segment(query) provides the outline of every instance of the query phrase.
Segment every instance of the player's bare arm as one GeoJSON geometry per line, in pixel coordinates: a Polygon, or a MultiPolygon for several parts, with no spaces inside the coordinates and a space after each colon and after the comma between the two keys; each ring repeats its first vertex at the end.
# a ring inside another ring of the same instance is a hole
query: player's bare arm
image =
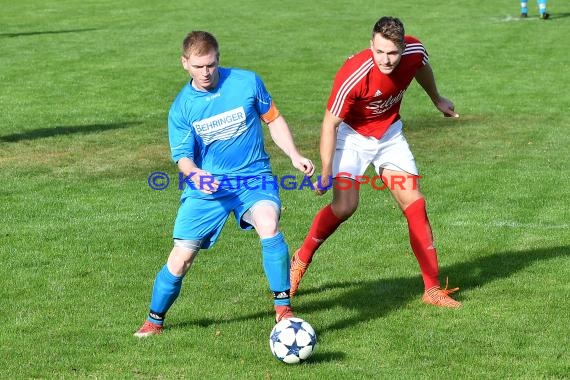
{"type": "Polygon", "coordinates": [[[337,130],[342,120],[342,119],[334,115],[328,110],[326,110],[322,124],[320,142],[320,151],[322,167],[320,185],[315,182],[315,194],[320,195],[326,193],[327,189],[330,185],[330,178],[332,175],[332,164],[336,146],[337,130]]]}
{"type": "Polygon", "coordinates": [[[192,159],[185,157],[180,159],[177,163],[179,170],[183,173],[185,177],[189,177],[193,182],[195,184],[196,188],[203,192],[203,193],[210,194],[218,190],[219,182],[213,178],[212,174],[199,168],[192,159]]]}
{"type": "Polygon", "coordinates": [[[283,116],[279,115],[276,119],[268,123],[271,137],[275,143],[291,160],[293,166],[305,174],[305,175],[312,176],[315,169],[311,160],[302,156],[298,151],[296,147],[290,130],[283,116]]]}
{"type": "Polygon", "coordinates": [[[438,110],[443,113],[447,117],[459,117],[459,114],[456,113],[454,109],[454,104],[448,99],[441,96],[438,91],[433,72],[432,68],[429,64],[425,64],[423,67],[418,70],[415,76],[416,81],[420,84],[426,93],[430,98],[438,110]]]}

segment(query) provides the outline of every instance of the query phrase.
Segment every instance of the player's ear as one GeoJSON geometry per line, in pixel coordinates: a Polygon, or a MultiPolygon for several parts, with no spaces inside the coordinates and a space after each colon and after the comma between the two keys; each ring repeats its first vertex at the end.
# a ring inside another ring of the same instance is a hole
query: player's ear
{"type": "Polygon", "coordinates": [[[188,71],[190,69],[188,68],[189,64],[188,59],[183,55],[181,57],[181,63],[184,69],[188,71]]]}

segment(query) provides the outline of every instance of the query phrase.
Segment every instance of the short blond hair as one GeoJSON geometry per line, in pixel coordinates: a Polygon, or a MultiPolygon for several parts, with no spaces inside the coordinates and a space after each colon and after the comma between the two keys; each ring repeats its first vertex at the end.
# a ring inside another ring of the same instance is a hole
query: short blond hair
{"type": "Polygon", "coordinates": [[[219,57],[219,45],[215,37],[211,33],[204,31],[191,31],[184,39],[182,45],[182,55],[188,58],[192,54],[198,56],[202,56],[207,54],[213,50],[215,51],[217,56],[219,57]]]}

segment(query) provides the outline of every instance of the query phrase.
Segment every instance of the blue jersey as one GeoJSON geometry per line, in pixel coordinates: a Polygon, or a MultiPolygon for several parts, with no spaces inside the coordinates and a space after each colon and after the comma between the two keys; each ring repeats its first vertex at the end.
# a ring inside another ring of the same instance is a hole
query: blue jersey
{"type": "Polygon", "coordinates": [[[264,147],[263,132],[260,117],[270,110],[272,99],[260,78],[253,72],[239,69],[219,67],[219,80],[217,86],[209,91],[200,91],[193,88],[190,82],[181,90],[170,108],[168,122],[169,139],[172,158],[175,162],[184,157],[192,159],[198,167],[211,173],[217,179],[240,178],[271,173],[269,157],[264,147]]]}

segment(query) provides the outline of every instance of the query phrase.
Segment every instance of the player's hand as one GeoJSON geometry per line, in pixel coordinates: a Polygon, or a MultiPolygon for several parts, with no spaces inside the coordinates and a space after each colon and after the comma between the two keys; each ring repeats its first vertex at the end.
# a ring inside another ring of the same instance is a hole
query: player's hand
{"type": "Polygon", "coordinates": [[[317,182],[316,180],[313,185],[315,194],[319,196],[324,195],[332,186],[332,176],[326,175],[328,176],[326,176],[320,175],[322,176],[318,176],[317,182]]]}
{"type": "Polygon", "coordinates": [[[295,168],[296,168],[305,174],[305,175],[310,177],[314,174],[315,168],[313,163],[310,159],[300,156],[299,157],[292,160],[292,162],[295,168]]]}
{"type": "Polygon", "coordinates": [[[216,180],[212,174],[206,171],[199,169],[197,169],[191,179],[198,190],[206,194],[211,194],[217,191],[219,186],[219,181],[216,180]]]}
{"type": "Polygon", "coordinates": [[[458,118],[459,114],[455,112],[454,108],[454,104],[448,99],[440,96],[438,100],[435,103],[436,108],[441,112],[443,113],[444,117],[451,117],[458,118]]]}

